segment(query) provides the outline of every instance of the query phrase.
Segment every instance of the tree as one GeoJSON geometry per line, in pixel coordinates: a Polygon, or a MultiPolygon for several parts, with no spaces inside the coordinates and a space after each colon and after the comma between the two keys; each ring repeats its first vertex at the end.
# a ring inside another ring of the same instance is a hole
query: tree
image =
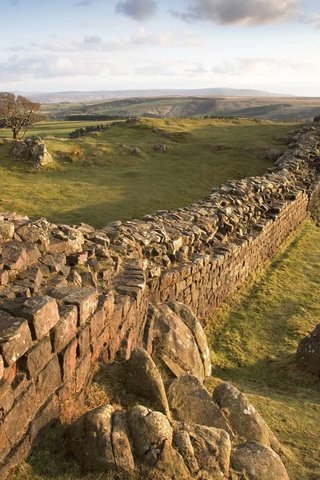
{"type": "Polygon", "coordinates": [[[16,139],[23,138],[30,125],[36,122],[38,118],[37,115],[41,107],[40,103],[30,101],[30,100],[20,95],[16,96],[12,93],[2,92],[0,95],[0,125],[5,128],[9,128],[12,130],[13,138],[16,139]]]}

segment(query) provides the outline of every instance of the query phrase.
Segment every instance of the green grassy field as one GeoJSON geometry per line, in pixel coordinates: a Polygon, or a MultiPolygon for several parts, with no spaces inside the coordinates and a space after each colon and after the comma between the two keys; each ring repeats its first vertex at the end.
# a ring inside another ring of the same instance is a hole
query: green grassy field
{"type": "MultiPolygon", "coordinates": [[[[115,126],[94,136],[88,136],[74,140],[68,139],[69,131],[88,124],[84,122],[48,122],[35,125],[30,132],[44,138],[55,160],[54,165],[36,172],[21,162],[14,161],[9,154],[9,144],[0,145],[0,172],[2,187],[0,202],[0,211],[14,211],[34,217],[44,216],[51,221],[71,224],[82,222],[102,226],[113,220],[140,218],[159,209],[174,209],[191,203],[210,193],[212,187],[220,184],[229,179],[262,174],[272,163],[264,158],[267,147],[281,149],[286,148],[277,138],[282,137],[298,125],[291,123],[258,122],[253,120],[227,120],[173,119],[142,119],[138,122],[115,126]],[[165,143],[169,149],[164,153],[153,152],[153,144],[165,143]],[[75,147],[79,147],[83,155],[72,159],[70,154],[75,147]],[[133,153],[136,146],[139,150],[138,154],[133,153]]],[[[0,129],[0,136],[9,136],[8,132],[0,129]]]]}
{"type": "Polygon", "coordinates": [[[318,378],[298,370],[294,361],[295,353],[299,340],[312,330],[319,321],[320,313],[319,294],[320,278],[319,272],[320,254],[320,230],[314,223],[307,221],[293,241],[277,257],[258,279],[252,283],[234,301],[223,307],[215,314],[207,328],[207,335],[210,340],[214,367],[213,376],[220,380],[229,381],[248,394],[254,404],[285,447],[287,452],[285,460],[291,480],[318,480],[320,476],[320,433],[319,429],[320,407],[320,383],[318,378]]]}

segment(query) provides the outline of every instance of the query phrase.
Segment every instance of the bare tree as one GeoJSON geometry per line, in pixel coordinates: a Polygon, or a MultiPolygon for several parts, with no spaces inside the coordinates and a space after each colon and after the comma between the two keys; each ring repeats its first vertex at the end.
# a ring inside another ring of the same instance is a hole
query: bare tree
{"type": "Polygon", "coordinates": [[[9,128],[12,130],[13,138],[16,139],[23,138],[30,125],[31,125],[37,121],[37,115],[41,106],[38,102],[33,102],[26,98],[20,95],[16,96],[12,93],[2,92],[0,95],[0,124],[5,128],[9,128]]]}

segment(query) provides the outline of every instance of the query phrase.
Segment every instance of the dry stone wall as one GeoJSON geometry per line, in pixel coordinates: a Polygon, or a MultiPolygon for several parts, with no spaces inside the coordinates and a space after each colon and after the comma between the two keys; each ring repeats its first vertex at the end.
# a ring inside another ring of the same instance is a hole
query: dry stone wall
{"type": "Polygon", "coordinates": [[[210,196],[192,205],[174,212],[160,211],[139,221],[114,222],[99,230],[83,224],[77,226],[55,225],[41,219],[34,221],[15,214],[0,214],[0,475],[3,479],[8,471],[25,457],[39,440],[42,431],[52,420],[70,415],[75,402],[80,402],[99,363],[128,358],[135,347],[143,346],[151,353],[155,305],[171,299],[184,302],[204,323],[212,311],[241,285],[249,275],[260,269],[286,239],[308,215],[308,210],[319,192],[320,126],[316,121],[312,126],[305,127],[292,138],[287,150],[266,175],[229,182],[214,190],[210,196]]]}

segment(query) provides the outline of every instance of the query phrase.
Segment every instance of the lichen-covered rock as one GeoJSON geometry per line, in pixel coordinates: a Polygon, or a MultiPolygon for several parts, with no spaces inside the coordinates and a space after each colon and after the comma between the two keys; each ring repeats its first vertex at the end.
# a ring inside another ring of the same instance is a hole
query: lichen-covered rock
{"type": "Polygon", "coordinates": [[[313,331],[300,341],[297,352],[297,362],[300,367],[309,372],[318,375],[320,378],[320,324],[318,324],[313,331]]]}
{"type": "Polygon", "coordinates": [[[18,140],[12,143],[11,154],[15,157],[20,158],[24,158],[32,163],[36,168],[47,165],[53,162],[53,159],[50,153],[49,153],[45,144],[40,137],[32,136],[33,137],[28,137],[23,141],[18,140]]]}
{"type": "Polygon", "coordinates": [[[157,463],[165,443],[171,447],[173,434],[172,428],[166,416],[161,413],[162,412],[153,411],[141,405],[137,405],[128,412],[128,422],[130,431],[130,435],[133,443],[134,450],[136,455],[142,462],[150,467],[154,467],[157,463]]]}
{"type": "Polygon", "coordinates": [[[184,460],[194,478],[209,480],[215,480],[227,478],[229,472],[231,445],[229,436],[224,430],[200,425],[190,425],[177,422],[174,426],[174,437],[173,444],[184,460]]]}
{"type": "Polygon", "coordinates": [[[188,373],[192,374],[201,380],[205,378],[205,372],[201,356],[195,339],[191,331],[176,313],[175,314],[169,306],[163,304],[158,307],[154,323],[153,354],[153,358],[163,367],[161,371],[168,372],[167,379],[181,376],[188,373]]]}
{"type": "Polygon", "coordinates": [[[223,429],[227,431],[229,435],[233,436],[232,430],[227,420],[222,413],[207,391],[196,377],[189,375],[185,375],[173,380],[168,390],[168,397],[170,408],[174,417],[178,420],[183,421],[189,424],[196,424],[223,429]]]}
{"type": "Polygon", "coordinates": [[[137,349],[132,352],[129,360],[123,363],[122,367],[124,384],[125,384],[127,390],[134,394],[146,399],[156,410],[159,410],[166,415],[170,417],[170,412],[163,382],[161,375],[150,355],[143,349],[137,349]]]}
{"type": "Polygon", "coordinates": [[[112,430],[112,417],[114,413],[114,408],[110,405],[99,407],[87,413],[70,426],[67,433],[67,446],[68,450],[75,458],[82,467],[87,471],[106,471],[110,469],[114,469],[116,465],[113,452],[111,436],[112,430]]]}
{"type": "Polygon", "coordinates": [[[255,441],[270,447],[278,453],[280,449],[280,444],[276,437],[256,410],[245,395],[232,385],[228,383],[222,383],[216,387],[213,393],[213,399],[222,410],[228,419],[233,430],[236,435],[246,440],[255,441]]]}
{"type": "Polygon", "coordinates": [[[231,461],[233,468],[237,471],[245,473],[247,480],[289,480],[289,477],[285,468],[279,456],[269,447],[260,444],[256,442],[247,442],[244,444],[238,445],[233,451],[231,457],[231,461]]]}

